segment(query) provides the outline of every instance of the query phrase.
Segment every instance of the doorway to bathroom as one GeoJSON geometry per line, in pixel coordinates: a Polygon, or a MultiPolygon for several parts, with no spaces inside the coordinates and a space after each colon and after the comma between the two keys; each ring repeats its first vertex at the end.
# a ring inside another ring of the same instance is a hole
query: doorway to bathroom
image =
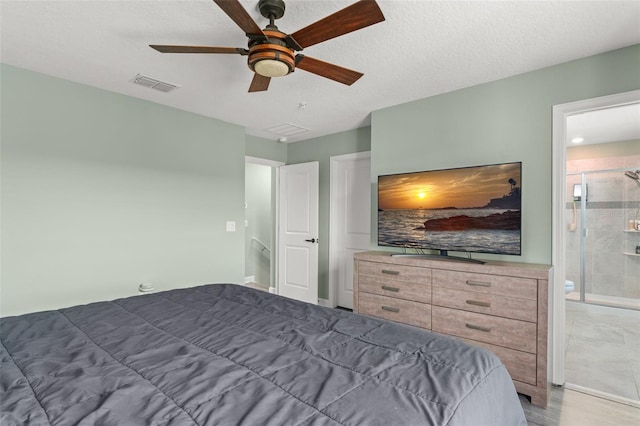
{"type": "Polygon", "coordinates": [[[640,249],[635,249],[640,243],[640,216],[640,181],[627,177],[640,168],[640,140],[579,147],[568,147],[567,152],[567,187],[570,201],[567,206],[566,249],[566,362],[565,379],[569,386],[579,389],[586,389],[640,403],[640,355],[638,351],[640,340],[640,249]],[[612,156],[616,151],[625,152],[629,155],[612,156]]]}
{"type": "Polygon", "coordinates": [[[611,97],[609,104],[598,101],[570,107],[563,117],[562,178],[555,180],[554,188],[562,194],[562,200],[555,199],[554,228],[559,240],[554,237],[554,266],[558,267],[554,292],[554,356],[561,354],[563,363],[554,362],[554,383],[570,388],[627,404],[640,407],[640,286],[640,254],[635,251],[640,242],[640,226],[635,224],[640,218],[640,106],[640,91],[623,99],[611,97]],[[629,133],[619,134],[619,130],[627,125],[618,121],[630,116],[629,133]]]}

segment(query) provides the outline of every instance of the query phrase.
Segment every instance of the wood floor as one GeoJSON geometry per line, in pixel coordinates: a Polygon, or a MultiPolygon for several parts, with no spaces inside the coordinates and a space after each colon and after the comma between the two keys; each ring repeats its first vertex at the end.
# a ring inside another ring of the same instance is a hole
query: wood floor
{"type": "Polygon", "coordinates": [[[520,399],[529,425],[530,426],[640,426],[640,409],[631,406],[618,403],[579,392],[555,386],[552,390],[549,406],[544,409],[531,405],[526,396],[520,395],[520,399]]]}

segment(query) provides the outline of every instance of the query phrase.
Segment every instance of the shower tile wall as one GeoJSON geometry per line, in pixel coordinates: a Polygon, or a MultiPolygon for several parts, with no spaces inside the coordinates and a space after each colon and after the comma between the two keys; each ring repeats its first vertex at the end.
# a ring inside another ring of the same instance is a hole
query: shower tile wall
{"type": "Polygon", "coordinates": [[[584,172],[588,188],[586,222],[588,233],[585,246],[585,292],[589,294],[640,299],[640,257],[623,254],[635,252],[635,245],[640,242],[640,233],[627,232],[629,219],[634,220],[640,204],[640,184],[624,175],[622,171],[610,172],[598,172],[598,170],[632,168],[640,168],[640,156],[628,156],[585,160],[573,160],[567,162],[567,189],[568,199],[567,208],[566,261],[566,277],[574,282],[578,292],[580,284],[580,251],[581,207],[580,202],[576,200],[576,226],[574,232],[570,226],[573,219],[573,206],[572,202],[573,186],[581,183],[581,175],[571,174],[584,172]]]}

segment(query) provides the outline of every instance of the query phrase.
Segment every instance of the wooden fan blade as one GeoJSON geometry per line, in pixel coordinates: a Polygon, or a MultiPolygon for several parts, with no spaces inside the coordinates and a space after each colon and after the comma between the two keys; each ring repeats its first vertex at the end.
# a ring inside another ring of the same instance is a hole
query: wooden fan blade
{"type": "Polygon", "coordinates": [[[385,20],[385,19],[377,3],[373,0],[361,0],[308,26],[301,29],[290,35],[299,45],[303,48],[358,30],[385,20]]]}
{"type": "Polygon", "coordinates": [[[268,88],[271,78],[272,77],[266,77],[261,75],[255,72],[248,92],[253,92],[266,91],[268,88]]]}
{"type": "Polygon", "coordinates": [[[185,46],[163,45],[148,45],[152,48],[162,53],[194,53],[217,54],[233,54],[248,55],[248,50],[242,48],[220,47],[196,46],[185,46]]]}
{"type": "Polygon", "coordinates": [[[212,0],[246,33],[247,34],[251,34],[260,35],[266,38],[266,36],[262,30],[252,18],[238,0],[212,0]]]}
{"type": "Polygon", "coordinates": [[[296,57],[296,68],[298,68],[312,73],[350,86],[364,75],[359,72],[313,58],[299,54],[296,57]]]}

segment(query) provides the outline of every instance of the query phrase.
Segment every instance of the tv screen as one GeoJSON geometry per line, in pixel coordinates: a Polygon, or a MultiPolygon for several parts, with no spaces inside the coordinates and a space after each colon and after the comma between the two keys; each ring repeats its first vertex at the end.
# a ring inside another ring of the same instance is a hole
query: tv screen
{"type": "Polygon", "coordinates": [[[416,249],[440,250],[442,255],[449,251],[514,255],[521,255],[521,162],[508,163],[378,176],[378,245],[416,249]]]}

